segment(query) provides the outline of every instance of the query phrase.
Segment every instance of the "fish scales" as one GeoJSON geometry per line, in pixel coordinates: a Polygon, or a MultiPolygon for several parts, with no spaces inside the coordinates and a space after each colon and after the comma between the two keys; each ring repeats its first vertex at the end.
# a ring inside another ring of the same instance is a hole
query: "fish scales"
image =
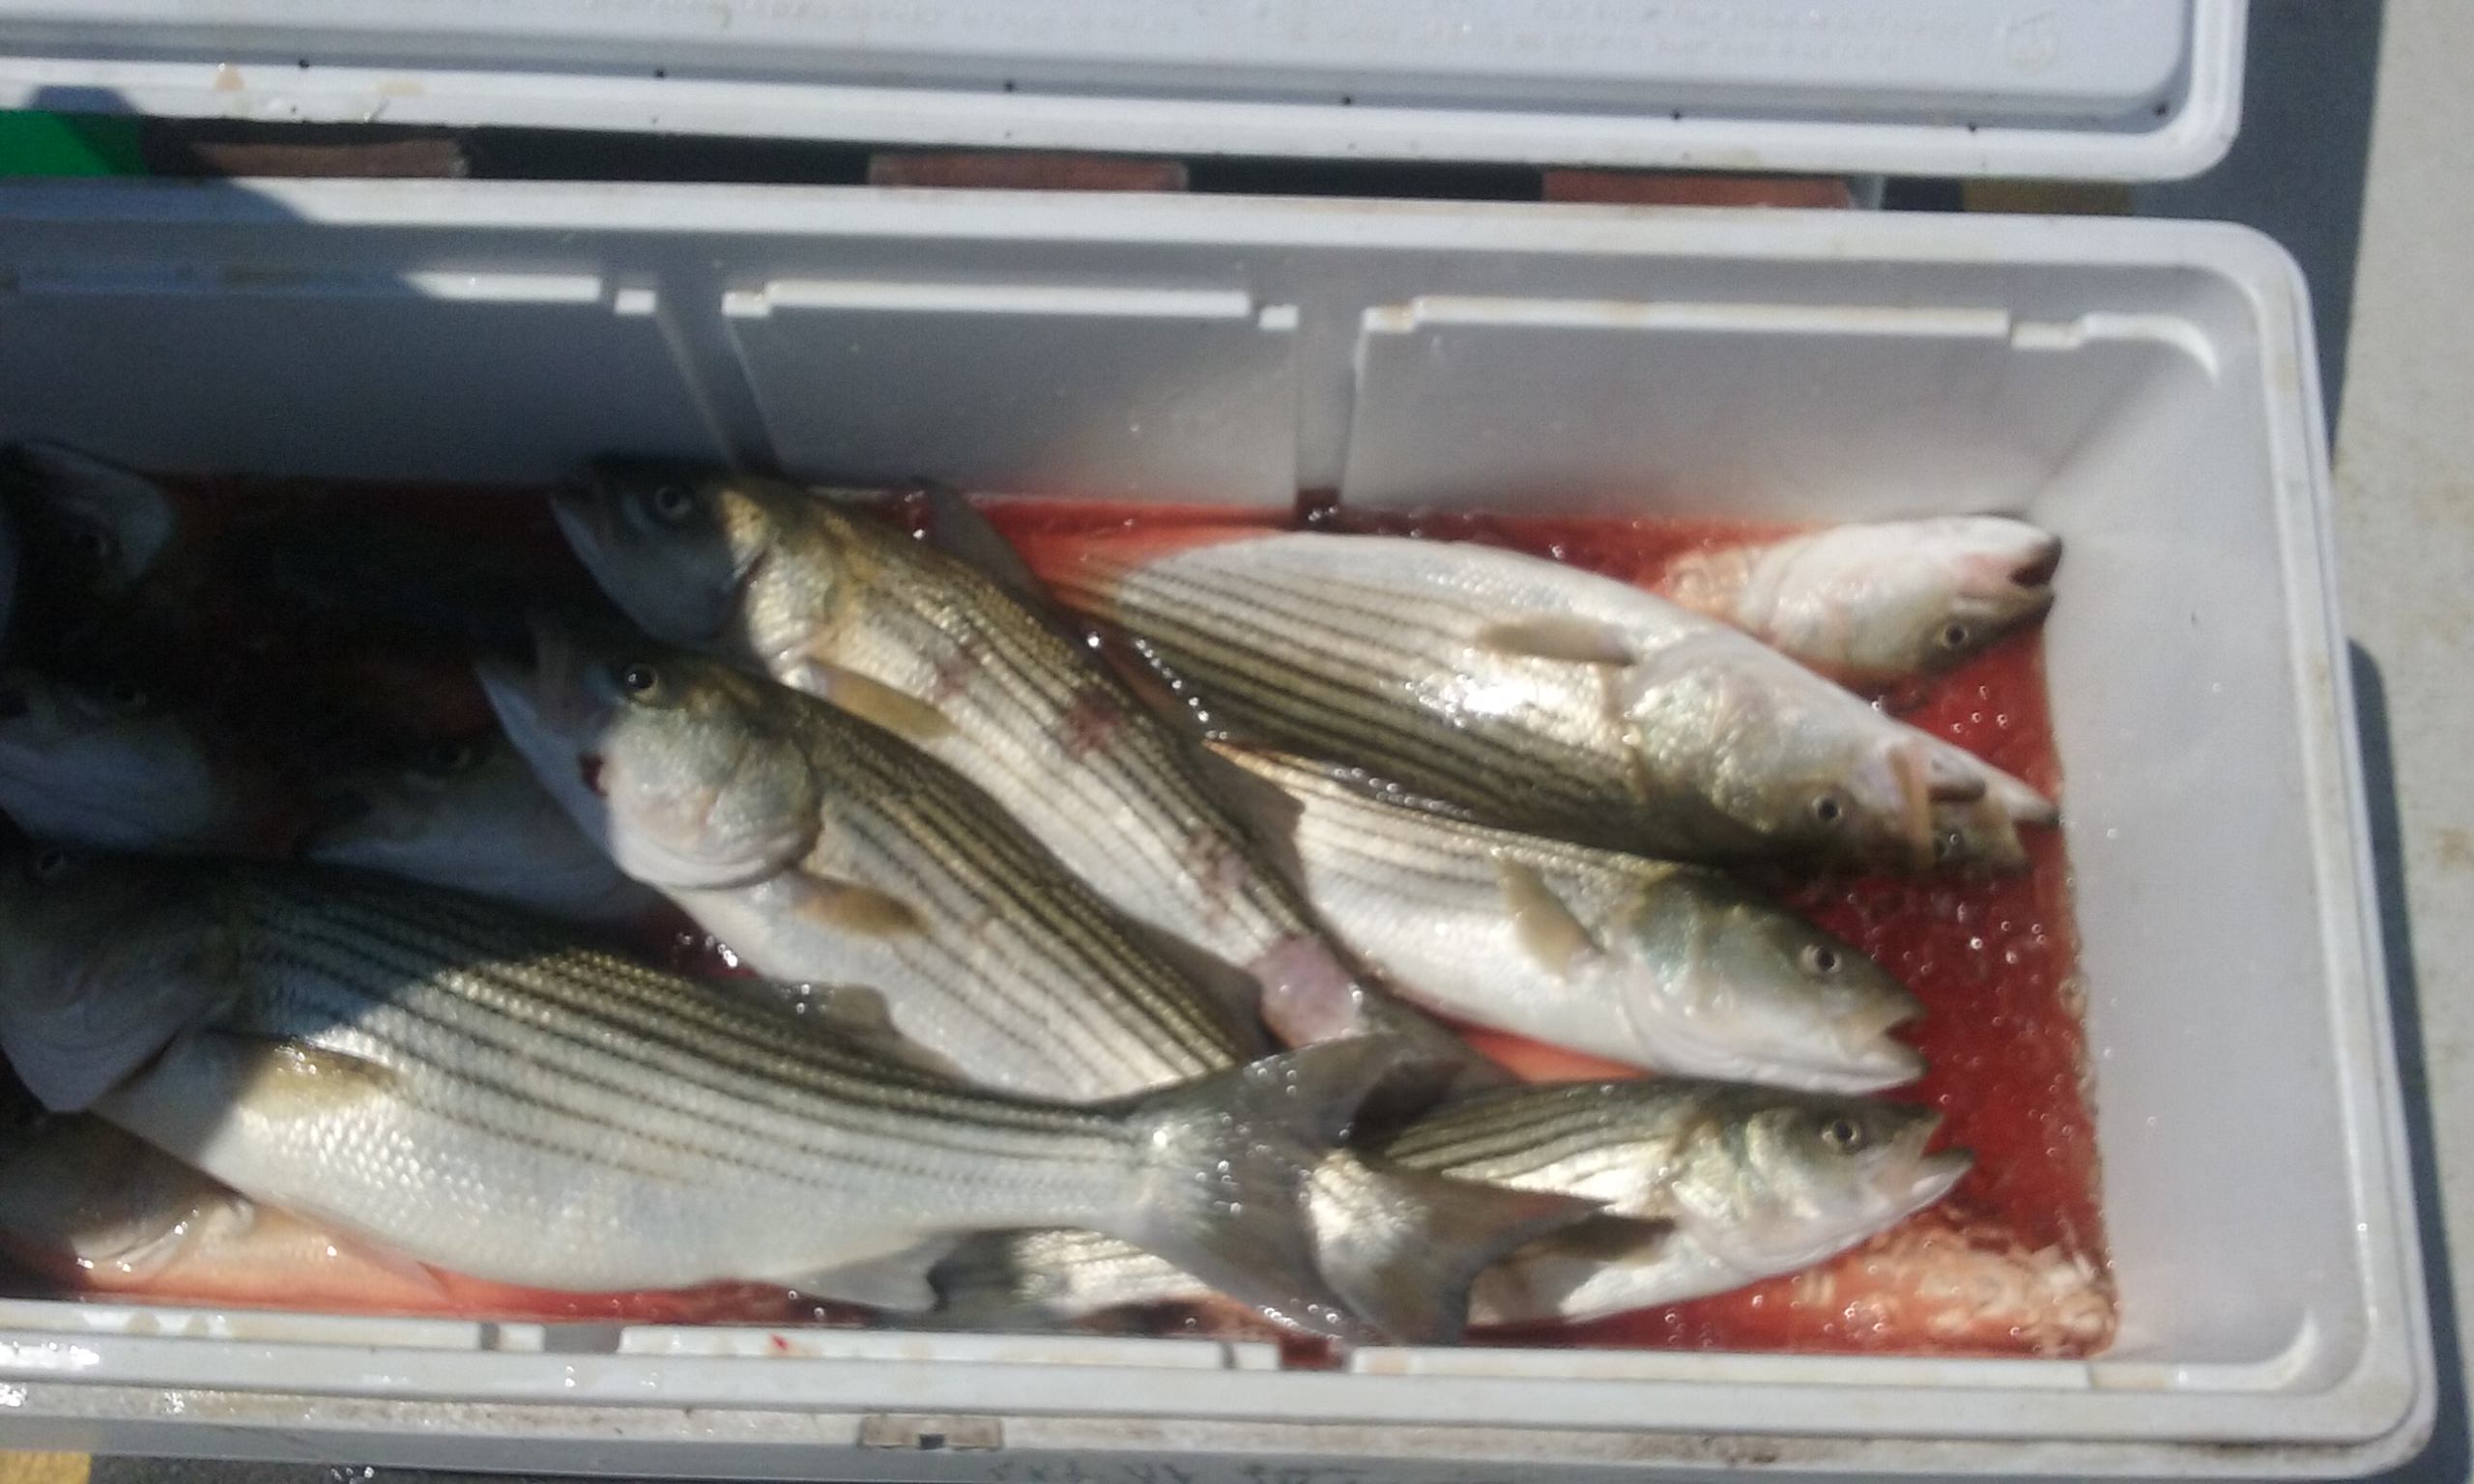
{"type": "MultiPolygon", "coordinates": [[[[92,1111],[244,1194],[448,1270],[525,1287],[577,1291],[674,1288],[728,1279],[863,1288],[886,1302],[917,1289],[925,1267],[969,1231],[1070,1224],[1112,1233],[1197,1270],[1243,1299],[1342,1332],[1353,1322],[1315,1268],[1299,1202],[1360,1099],[1391,1070],[1393,1047],[1368,1040],[1317,1048],[1099,1105],[1046,1103],[986,1092],[586,943],[482,900],[345,871],[105,857],[87,861],[28,845],[0,862],[0,916],[15,951],[0,966],[0,1049],[55,1112],[92,1111]]],[[[1507,1244],[1540,1227],[1536,1205],[1517,1208],[1507,1244]]],[[[1556,1202],[1551,1225],[1586,1211],[1556,1202]]]]}
{"type": "Polygon", "coordinates": [[[1662,857],[1717,862],[1795,856],[1839,864],[1924,870],[1972,848],[2006,857],[2000,828],[1936,829],[1936,810],[1992,798],[2006,822],[2052,823],[2053,808],[2034,789],[1943,741],[1905,726],[1741,633],[1642,589],[1548,560],[1472,543],[1233,528],[1092,536],[1032,549],[1040,573],[1069,605],[1127,632],[1224,736],[1357,766],[1406,791],[1453,803],[1492,824],[1662,857]]]}

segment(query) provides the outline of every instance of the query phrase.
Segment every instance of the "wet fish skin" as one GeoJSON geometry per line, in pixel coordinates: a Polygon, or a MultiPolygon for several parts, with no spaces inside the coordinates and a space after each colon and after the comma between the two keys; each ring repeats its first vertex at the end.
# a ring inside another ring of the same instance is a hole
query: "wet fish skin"
{"type": "Polygon", "coordinates": [[[1957,748],[1898,723],[1746,636],[1632,586],[1544,559],[1478,545],[1395,537],[1195,529],[1088,538],[1032,550],[1033,563],[1066,602],[1133,636],[1218,729],[1244,741],[1361,767],[1396,785],[1459,806],[1488,823],[1665,858],[1727,861],[1782,857],[1922,870],[1934,866],[1933,806],[1999,793],[2016,818],[2051,812],[2034,790],[1957,748]]]}
{"type": "Polygon", "coordinates": [[[2054,600],[2052,580],[2062,551],[2058,538],[2026,522],[2001,517],[1972,516],[1839,525],[1772,541],[1728,546],[1685,556],[1661,573],[1657,590],[1682,605],[1738,627],[1815,670],[1858,684],[1882,684],[1948,668],[2045,614],[2054,600]]]}
{"type": "Polygon", "coordinates": [[[657,893],[626,877],[595,843],[583,836],[501,733],[489,732],[430,743],[403,756],[337,771],[316,788],[318,821],[300,846],[302,860],[367,870],[463,891],[575,923],[602,926],[640,922],[662,901],[657,893]]]}
{"type": "Polygon", "coordinates": [[[388,1257],[253,1202],[97,1118],[74,1116],[51,1120],[0,1147],[0,1252],[71,1292],[181,1301],[340,1309],[353,1312],[448,1313],[457,1302],[446,1282],[416,1264],[388,1257]]]}
{"type": "Polygon", "coordinates": [[[18,669],[0,675],[0,805],[25,831],[43,839],[100,847],[142,850],[266,853],[278,848],[286,829],[284,787],[273,765],[206,706],[183,703],[123,678],[66,678],[18,669]]]}
{"type": "MultiPolygon", "coordinates": [[[[1577,1322],[1727,1290],[1815,1264],[1941,1200],[1970,1166],[1965,1151],[1926,1152],[1939,1116],[1927,1108],[1682,1077],[1603,1083],[1534,1084],[1455,1101],[1368,1148],[1383,1159],[1458,1179],[1585,1195],[1606,1203],[1599,1216],[1532,1241],[1478,1277],[1470,1322],[1479,1327],[1577,1322]]],[[[988,1233],[959,1246],[930,1276],[941,1295],[940,1318],[956,1326],[1019,1328],[1069,1322],[1128,1305],[1205,1301],[1196,1284],[1152,1257],[1084,1232],[988,1233]]]]}
{"type": "MultiPolygon", "coordinates": [[[[1202,991],[967,781],[864,720],[721,663],[631,641],[590,644],[545,631],[532,671],[485,665],[483,681],[516,743],[578,823],[631,873],[657,886],[760,972],[776,979],[860,982],[882,990],[894,1030],[976,1081],[1021,1093],[1075,1100],[1119,1096],[1232,1065],[1254,1051],[1253,1029],[1231,999],[1202,991]]],[[[1489,1259],[1539,1231],[1572,1223],[1586,1208],[1361,1170],[1342,1156],[1318,1168],[1309,1195],[1318,1250],[1332,1287],[1383,1333],[1436,1341],[1457,1335],[1469,1279],[1489,1259]]],[[[1387,1104],[1430,1099],[1434,1067],[1415,1043],[1381,1038],[1406,1064],[1385,1089],[1387,1104]]]]}
{"type": "Polygon", "coordinates": [[[1924,1070],[1920,1055],[1886,1033],[1921,1015],[1923,1007],[1877,963],[1776,903],[1714,871],[1508,832],[1382,797],[1334,769],[1277,755],[1225,747],[1223,755],[1300,801],[1295,842],[1315,908],[1351,950],[1406,996],[1442,1014],[1654,1070],[1840,1093],[1872,1092],[1912,1080],[1924,1070]]]}
{"type": "MultiPolygon", "coordinates": [[[[554,502],[560,525],[605,590],[648,634],[753,668],[877,722],[980,785],[1079,876],[1128,915],[1249,973],[1261,985],[1263,1018],[1290,1044],[1361,1032],[1402,1037],[1466,1086],[1496,1080],[1482,1059],[1341,960],[1268,849],[1274,842],[1195,747],[1080,642],[978,565],[934,548],[878,517],[884,492],[827,490],[655,461],[606,458],[554,502]]],[[[964,502],[950,496],[937,508],[953,546],[1003,547],[964,502]]]]}
{"type": "Polygon", "coordinates": [[[492,1281],[573,1291],[676,1288],[730,1278],[791,1283],[913,1253],[920,1266],[957,1236],[993,1224],[1069,1224],[1108,1231],[1206,1269],[1219,1286],[1277,1309],[1347,1321],[1314,1271],[1298,1210],[1301,1184],[1385,1067],[1391,1048],[1370,1039],[1316,1048],[1108,1105],[1070,1107],[970,1090],[803,1032],[791,1020],[592,947],[476,899],[348,873],[63,853],[46,847],[0,863],[0,928],[16,949],[0,967],[0,1047],[36,1094],[63,1112],[79,1087],[103,1118],[234,1189],[420,1261],[492,1281]]]}
{"type": "Polygon", "coordinates": [[[883,992],[898,1029],[986,1085],[1033,1096],[1086,1100],[1178,1081],[1237,1063],[1258,1048],[1244,1019],[1163,959],[969,781],[884,731],[826,703],[711,660],[631,639],[590,640],[544,629],[532,669],[486,661],[482,680],[514,744],[576,825],[629,875],[662,892],[768,979],[865,984],[883,992]]]}

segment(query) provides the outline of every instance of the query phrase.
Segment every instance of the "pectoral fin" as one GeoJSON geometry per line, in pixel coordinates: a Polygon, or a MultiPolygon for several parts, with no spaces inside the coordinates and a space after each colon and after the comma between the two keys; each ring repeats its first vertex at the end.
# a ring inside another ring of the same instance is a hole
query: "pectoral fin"
{"type": "Polygon", "coordinates": [[[914,907],[898,898],[867,885],[805,872],[781,878],[789,891],[791,910],[811,922],[833,930],[878,937],[892,937],[924,932],[926,924],[914,907]]]}
{"type": "Polygon", "coordinates": [[[775,677],[786,685],[826,700],[835,706],[918,746],[953,736],[954,724],[932,704],[860,673],[812,656],[804,656],[779,669],[775,677]]]}
{"type": "Polygon", "coordinates": [[[883,994],[874,989],[854,985],[802,985],[800,998],[826,1030],[877,1057],[934,1075],[960,1081],[968,1079],[954,1062],[903,1034],[895,1022],[883,994]]]}
{"type": "Polygon", "coordinates": [[[1537,869],[1514,861],[1497,859],[1498,873],[1519,943],[1543,968],[1560,977],[1568,976],[1584,961],[1602,953],[1602,947],[1554,892],[1537,869]]]}
{"type": "Polygon", "coordinates": [[[275,1115],[277,1110],[305,1117],[330,1114],[366,1101],[392,1099],[401,1091],[401,1077],[389,1067],[331,1048],[293,1041],[252,1041],[232,1036],[229,1054],[235,1058],[236,1097],[263,1112],[275,1115]]]}
{"type": "Polygon", "coordinates": [[[907,1314],[920,1313],[937,1306],[938,1294],[927,1275],[964,1239],[959,1236],[938,1236],[906,1247],[854,1263],[786,1279],[787,1285],[809,1297],[907,1314]]]}
{"type": "Polygon", "coordinates": [[[1498,652],[1570,663],[1623,667],[1632,665],[1638,656],[1626,634],[1613,625],[1569,615],[1548,614],[1517,618],[1487,626],[1477,635],[1479,644],[1498,652]]]}

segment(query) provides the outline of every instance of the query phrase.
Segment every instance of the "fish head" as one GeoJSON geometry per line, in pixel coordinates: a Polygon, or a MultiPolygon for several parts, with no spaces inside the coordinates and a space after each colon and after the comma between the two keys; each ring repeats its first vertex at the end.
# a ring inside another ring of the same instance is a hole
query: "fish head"
{"type": "Polygon", "coordinates": [[[1972,1164],[1968,1151],[1930,1149],[1942,1117],[1932,1108],[1848,1097],[1744,1087],[1722,1094],[1683,1153],[1671,1192],[1680,1225],[1707,1249],[1741,1271],[1779,1272],[1807,1267],[1944,1197],[1972,1164]]]}
{"type": "Polygon", "coordinates": [[[30,441],[10,449],[4,481],[16,495],[32,563],[44,569],[47,581],[72,596],[109,600],[129,593],[154,572],[180,535],[181,512],[171,494],[156,482],[132,471],[60,444],[30,441]]]}
{"type": "Polygon", "coordinates": [[[233,782],[220,775],[201,719],[124,678],[70,679],[15,670],[0,677],[0,805],[23,826],[36,834],[107,847],[151,848],[206,838],[236,804],[233,782]]]}
{"type": "Polygon", "coordinates": [[[1640,1026],[1644,1063],[1661,1066],[1660,1050],[1679,1034],[1692,1038],[1697,1064],[1744,1080],[1819,1092],[1867,1093],[1912,1081],[1925,1070],[1922,1055],[1890,1033],[1922,1015],[1922,1004],[1879,963],[1803,918],[1717,873],[1694,871],[1685,885],[1648,894],[1629,923],[1631,960],[1641,967],[1624,1003],[1627,1023],[1640,1026]]]}
{"type": "Polygon", "coordinates": [[[14,1148],[0,1149],[0,1245],[38,1263],[51,1261],[110,1278],[147,1276],[174,1259],[195,1234],[221,1213],[240,1214],[245,1199],[96,1117],[49,1119],[14,1148]]]}
{"type": "Polygon", "coordinates": [[[309,858],[348,864],[381,865],[399,850],[445,836],[496,835],[526,824],[554,806],[526,764],[497,732],[439,739],[402,756],[343,770],[314,789],[314,825],[302,849],[309,858]]]}
{"type": "Polygon", "coordinates": [[[490,658],[477,667],[482,685],[512,744],[573,821],[629,876],[660,889],[724,889],[762,880],[805,857],[819,829],[819,794],[795,718],[795,696],[720,663],[634,637],[583,635],[537,624],[531,667],[490,658]]]}
{"type": "Polygon", "coordinates": [[[646,632],[669,642],[702,646],[723,641],[742,616],[743,591],[809,502],[803,491],[778,481],[669,460],[608,456],[591,462],[585,476],[553,496],[553,512],[563,533],[605,592],[646,632]]]}
{"type": "Polygon", "coordinates": [[[1661,674],[1629,677],[1621,698],[1627,732],[1649,774],[1668,781],[1673,795],[1692,798],[1712,816],[1705,823],[1713,854],[1789,856],[1829,864],[1922,870],[1935,864],[1935,805],[1983,797],[1986,776],[1966,755],[1906,728],[1781,656],[1727,635],[1724,653],[1661,674]]]}
{"type": "Polygon", "coordinates": [[[0,1050],[28,1089],[53,1112],[78,1111],[142,1067],[173,1038],[222,1003],[234,988],[220,948],[228,939],[196,869],[144,857],[93,854],[18,838],[0,847],[0,935],[10,946],[0,957],[0,1050]]]}
{"type": "Polygon", "coordinates": [[[1798,565],[1813,581],[1808,601],[1828,612],[1804,614],[1808,630],[1834,636],[1832,668],[1854,675],[1892,676],[1946,669],[2047,613],[2054,598],[2052,583],[2062,553],[2059,538],[2025,522],[2000,517],[1951,517],[1869,527],[1853,525],[1821,534],[1798,556],[1798,565]]]}

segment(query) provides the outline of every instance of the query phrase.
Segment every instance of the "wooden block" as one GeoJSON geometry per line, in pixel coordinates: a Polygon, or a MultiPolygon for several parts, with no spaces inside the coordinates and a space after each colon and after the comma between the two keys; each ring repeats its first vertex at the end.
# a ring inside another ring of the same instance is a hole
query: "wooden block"
{"type": "Polygon", "coordinates": [[[214,121],[147,120],[140,134],[145,161],[152,173],[170,176],[365,178],[460,178],[468,173],[463,145],[452,133],[427,133],[389,138],[371,138],[348,126],[232,126],[214,121]]]}
{"type": "Polygon", "coordinates": [[[1188,187],[1187,170],[1182,161],[1060,152],[954,151],[950,152],[881,152],[870,157],[868,185],[885,186],[1051,190],[1182,191],[1188,187]]]}
{"type": "Polygon", "coordinates": [[[0,1484],[87,1484],[92,1459],[86,1454],[63,1453],[0,1452],[0,1484]]]}
{"type": "Polygon", "coordinates": [[[1544,173],[1542,199],[1553,202],[1732,207],[1852,208],[1854,198],[1846,181],[1836,177],[1809,177],[1663,173],[1610,170],[1550,169],[1544,173]]]}

